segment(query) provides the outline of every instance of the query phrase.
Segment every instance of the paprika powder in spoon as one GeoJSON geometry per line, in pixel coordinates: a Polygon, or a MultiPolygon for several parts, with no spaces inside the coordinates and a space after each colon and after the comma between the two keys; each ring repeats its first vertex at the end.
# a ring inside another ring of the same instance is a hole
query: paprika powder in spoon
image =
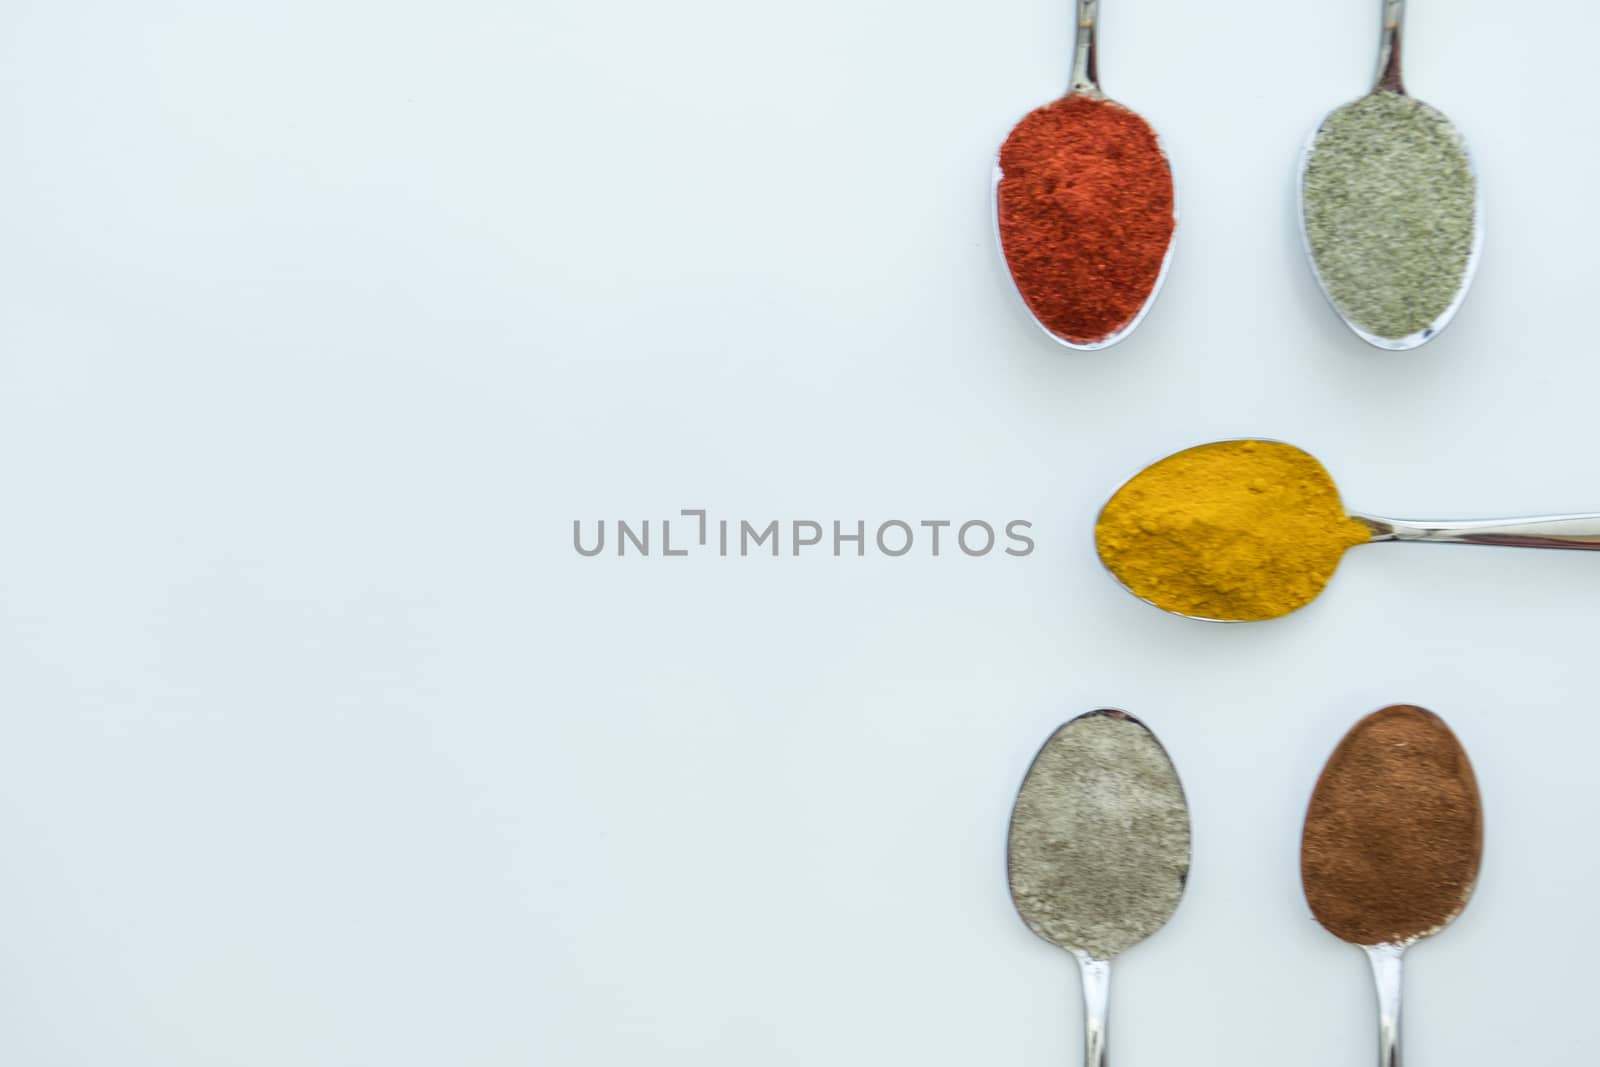
{"type": "Polygon", "coordinates": [[[1106,97],[1098,85],[1095,51],[1099,0],[1077,0],[1078,26],[1071,88],[1066,96],[1031,112],[1018,123],[1001,147],[996,170],[995,200],[1000,244],[1017,290],[1037,323],[1056,340],[1075,349],[1107,348],[1129,334],[1150,308],[1165,276],[1176,222],[1171,166],[1152,127],[1136,113],[1106,97]]]}

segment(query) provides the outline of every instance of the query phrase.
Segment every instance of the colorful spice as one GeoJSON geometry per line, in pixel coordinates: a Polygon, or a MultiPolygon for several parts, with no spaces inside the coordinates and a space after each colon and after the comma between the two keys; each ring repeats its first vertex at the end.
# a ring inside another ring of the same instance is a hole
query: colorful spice
{"type": "Polygon", "coordinates": [[[1316,272],[1331,301],[1348,321],[1379,338],[1397,341],[1437,329],[1463,289],[1475,238],[1476,185],[1466,147],[1456,127],[1435,108],[1400,93],[1381,90],[1332,112],[1317,132],[1304,168],[1302,191],[1305,232],[1316,272]]]}
{"type": "Polygon", "coordinates": [[[1305,821],[1301,860],[1303,890],[1315,918],[1335,936],[1357,945],[1404,944],[1439,931],[1464,909],[1478,876],[1484,835],[1481,804],[1473,768],[1458,740],[1437,715],[1415,706],[1392,706],[1369,715],[1348,732],[1330,758],[1316,786],[1305,821]]]}
{"type": "Polygon", "coordinates": [[[1186,881],[1190,858],[1190,831],[1187,805],[1179,779],[1164,749],[1142,723],[1120,711],[1104,710],[1086,714],[1060,727],[1039,751],[1016,798],[1009,834],[1009,884],[1016,907],[1029,927],[1048,942],[1107,961],[1161,928],[1175,911],[1186,881]]]}
{"type": "Polygon", "coordinates": [[[1199,618],[1232,621],[1264,620],[1284,615],[1315,599],[1331,577],[1347,547],[1370,540],[1370,528],[1347,516],[1330,475],[1313,456],[1283,443],[1243,440],[1219,442],[1189,449],[1151,465],[1117,491],[1102,510],[1096,528],[1097,549],[1104,564],[1132,593],[1166,610],[1199,618]]]}
{"type": "Polygon", "coordinates": [[[1053,334],[1076,345],[1099,344],[1131,325],[1153,295],[1171,242],[1175,223],[1172,172],[1153,130],[1140,116],[1118,104],[1084,93],[1075,93],[1031,112],[1016,126],[1000,150],[997,198],[1000,239],[1009,268],[1021,295],[1036,319],[1053,334]]]}

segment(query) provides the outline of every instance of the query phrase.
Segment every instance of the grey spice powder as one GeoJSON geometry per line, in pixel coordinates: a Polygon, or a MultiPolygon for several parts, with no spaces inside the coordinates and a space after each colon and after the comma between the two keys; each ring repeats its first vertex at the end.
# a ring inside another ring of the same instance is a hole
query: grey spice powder
{"type": "Polygon", "coordinates": [[[1455,126],[1437,109],[1400,93],[1381,90],[1330,113],[1315,136],[1302,179],[1303,217],[1311,255],[1325,291],[1347,320],[1376,336],[1397,341],[1428,329],[1449,309],[1463,285],[1475,238],[1476,186],[1465,144],[1455,126]]]}
{"type": "Polygon", "coordinates": [[[1176,909],[1186,881],[1190,859],[1190,824],[1183,789],[1166,752],[1141,722],[1119,711],[1096,711],[1073,720],[1056,731],[1039,752],[1025,778],[1012,813],[1009,846],[1009,880],[1014,903],[1028,926],[1045,941],[1107,961],[1161,928],[1176,909]]]}

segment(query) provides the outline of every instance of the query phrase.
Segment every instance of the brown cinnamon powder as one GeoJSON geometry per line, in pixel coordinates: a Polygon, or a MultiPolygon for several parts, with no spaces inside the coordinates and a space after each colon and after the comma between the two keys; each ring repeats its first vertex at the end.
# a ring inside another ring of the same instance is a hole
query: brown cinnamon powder
{"type": "Polygon", "coordinates": [[[1306,898],[1317,921],[1342,940],[1360,945],[1403,944],[1438,931],[1464,908],[1477,878],[1482,850],[1483,821],[1476,777],[1463,747],[1439,717],[1417,706],[1390,706],[1368,716],[1351,729],[1332,754],[1314,790],[1306,818],[1302,846],[1302,881],[1306,898]]]}

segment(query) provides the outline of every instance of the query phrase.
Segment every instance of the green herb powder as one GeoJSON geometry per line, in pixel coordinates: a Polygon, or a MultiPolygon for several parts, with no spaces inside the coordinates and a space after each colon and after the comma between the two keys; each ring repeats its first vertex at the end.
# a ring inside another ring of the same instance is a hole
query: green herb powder
{"type": "Polygon", "coordinates": [[[1385,91],[1362,98],[1331,113],[1317,132],[1303,178],[1303,217],[1312,257],[1325,290],[1344,316],[1370,334],[1396,341],[1431,327],[1454,302],[1463,285],[1474,241],[1476,186],[1465,145],[1453,124],[1438,110],[1403,94],[1385,91]]]}

